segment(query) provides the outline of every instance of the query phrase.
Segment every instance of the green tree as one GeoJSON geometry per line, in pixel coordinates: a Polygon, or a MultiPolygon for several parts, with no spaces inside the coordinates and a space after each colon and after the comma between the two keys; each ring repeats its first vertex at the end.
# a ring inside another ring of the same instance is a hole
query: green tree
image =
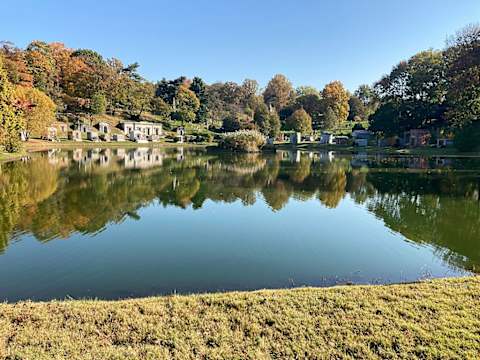
{"type": "Polygon", "coordinates": [[[336,112],[330,107],[327,107],[324,111],[322,121],[322,128],[325,129],[332,129],[339,123],[336,112]]]}
{"type": "Polygon", "coordinates": [[[279,135],[280,131],[280,120],[278,114],[275,112],[270,112],[265,104],[261,103],[257,108],[254,115],[254,121],[260,132],[266,136],[275,138],[279,135]]]}
{"type": "Polygon", "coordinates": [[[372,87],[364,84],[359,86],[359,88],[354,92],[354,96],[361,100],[365,108],[365,121],[377,110],[380,105],[380,100],[372,87]]]}
{"type": "MultiPolygon", "coordinates": [[[[323,102],[320,95],[314,93],[312,94],[308,94],[297,97],[297,98],[293,107],[292,112],[297,109],[303,108],[308,114],[312,119],[312,127],[315,129],[321,127],[322,118],[322,114],[324,110],[323,106],[323,102]]],[[[290,113],[287,117],[291,115],[290,113]]]]}
{"type": "Polygon", "coordinates": [[[356,96],[354,95],[350,97],[349,102],[349,111],[348,120],[353,121],[367,120],[368,119],[367,114],[367,109],[362,101],[356,96]]]}
{"type": "Polygon", "coordinates": [[[458,150],[466,152],[469,151],[473,151],[478,149],[480,145],[479,139],[480,137],[480,122],[476,121],[475,122],[471,122],[457,129],[455,136],[454,142],[455,146],[458,150]]]}
{"type": "Polygon", "coordinates": [[[251,120],[251,118],[244,114],[236,112],[232,112],[225,117],[222,122],[222,127],[224,131],[229,132],[245,129],[249,130],[254,129],[255,125],[251,120]]]}
{"type": "Polygon", "coordinates": [[[311,86],[300,86],[296,88],[295,93],[296,91],[296,96],[299,97],[313,95],[320,97],[320,92],[315,87],[311,86]]]}
{"type": "Polygon", "coordinates": [[[202,79],[198,77],[194,77],[190,86],[190,90],[192,90],[200,101],[199,109],[196,113],[196,121],[200,123],[207,123],[208,117],[208,98],[206,92],[206,84],[202,79]]]}
{"type": "Polygon", "coordinates": [[[3,66],[3,57],[0,55],[0,143],[7,152],[16,152],[21,148],[20,133],[25,127],[24,120],[14,105],[13,85],[9,82],[7,73],[3,66]]]}
{"type": "Polygon", "coordinates": [[[93,96],[91,100],[91,112],[94,114],[105,114],[106,110],[107,103],[105,94],[102,92],[98,92],[93,95],[93,96]]]}
{"type": "Polygon", "coordinates": [[[173,111],[172,107],[168,104],[160,97],[156,96],[152,98],[150,106],[153,113],[161,117],[161,119],[165,121],[170,119],[170,115],[171,115],[173,111]]]}
{"type": "Polygon", "coordinates": [[[306,134],[312,132],[312,119],[304,109],[297,109],[287,120],[287,125],[289,129],[306,134]]]}
{"type": "Polygon", "coordinates": [[[445,92],[445,64],[441,52],[429,50],[418,53],[406,61],[400,62],[391,72],[375,84],[375,90],[381,101],[381,105],[376,111],[381,113],[375,116],[376,126],[382,123],[381,127],[397,134],[410,129],[430,127],[440,127],[444,125],[443,119],[445,92]],[[390,118],[384,118],[387,113],[390,118]],[[391,125],[384,122],[390,121],[391,125]]]}
{"type": "Polygon", "coordinates": [[[447,108],[446,117],[450,124],[458,129],[480,120],[480,25],[470,25],[459,32],[449,41],[449,46],[445,52],[445,57],[448,67],[447,76],[448,90],[446,95],[447,101],[447,108]]]}

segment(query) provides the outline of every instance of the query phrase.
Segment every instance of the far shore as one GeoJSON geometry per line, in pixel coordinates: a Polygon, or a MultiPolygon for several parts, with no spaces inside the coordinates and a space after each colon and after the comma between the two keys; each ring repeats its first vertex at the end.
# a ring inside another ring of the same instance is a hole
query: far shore
{"type": "Polygon", "coordinates": [[[154,148],[171,147],[191,147],[204,148],[215,144],[201,143],[186,143],[164,142],[160,142],[138,143],[129,141],[119,142],[104,142],[82,141],[77,141],[63,140],[58,142],[54,142],[34,139],[24,143],[24,147],[21,152],[11,153],[0,153],[0,162],[5,161],[12,161],[20,159],[28,155],[29,153],[61,148],[65,149],[86,148],[129,148],[150,147],[154,148]]]}
{"type": "MultiPolygon", "coordinates": [[[[364,147],[360,147],[336,145],[322,145],[317,142],[304,142],[299,144],[283,143],[279,143],[264,146],[262,151],[266,152],[271,151],[282,150],[289,151],[293,150],[308,151],[331,151],[349,154],[355,153],[378,154],[409,156],[433,156],[465,158],[475,158],[480,157],[480,152],[460,152],[454,148],[432,148],[428,147],[410,148],[380,147],[372,146],[364,147]]],[[[217,147],[217,143],[194,143],[188,142],[184,143],[166,142],[160,142],[138,143],[129,141],[117,142],[104,142],[80,141],[62,140],[58,142],[45,141],[37,139],[33,139],[23,144],[24,148],[21,152],[13,153],[0,153],[0,162],[11,161],[17,160],[28,155],[28,153],[60,148],[70,149],[77,148],[126,148],[149,147],[155,148],[168,147],[182,147],[213,148],[217,147]]]]}
{"type": "Polygon", "coordinates": [[[0,346],[0,358],[86,358],[91,359],[110,358],[121,359],[144,358],[262,358],[421,358],[426,359],[477,358],[480,351],[480,314],[478,310],[480,287],[480,276],[462,278],[440,279],[408,284],[361,286],[338,286],[330,288],[305,288],[193,295],[156,297],[115,301],[77,300],[42,302],[37,303],[28,301],[11,304],[0,304],[0,338],[5,340],[0,346]]]}

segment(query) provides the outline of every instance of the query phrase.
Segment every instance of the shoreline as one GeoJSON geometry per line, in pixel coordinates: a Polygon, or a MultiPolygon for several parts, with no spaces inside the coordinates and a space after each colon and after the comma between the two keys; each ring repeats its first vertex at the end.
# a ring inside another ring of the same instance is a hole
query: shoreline
{"type": "Polygon", "coordinates": [[[0,345],[0,356],[24,358],[54,358],[66,356],[70,358],[222,358],[318,358],[331,357],[380,358],[400,356],[430,358],[475,357],[480,351],[480,314],[478,307],[480,288],[480,275],[471,277],[438,279],[406,284],[337,286],[326,288],[304,288],[191,295],[179,295],[110,301],[100,300],[67,300],[34,303],[27,301],[10,304],[0,304],[0,337],[9,340],[0,345]]]}
{"type": "MultiPolygon", "coordinates": [[[[297,145],[293,145],[288,143],[280,143],[263,147],[260,152],[275,152],[276,150],[291,151],[333,151],[342,154],[349,154],[364,153],[370,155],[375,154],[379,154],[399,156],[433,156],[457,158],[480,158],[480,152],[473,152],[463,153],[453,148],[403,148],[401,149],[389,147],[361,147],[330,145],[321,145],[317,143],[302,143],[297,145]]],[[[153,148],[176,147],[182,147],[205,148],[211,150],[220,150],[215,143],[194,143],[152,142],[141,144],[129,141],[119,142],[97,142],[83,141],[79,142],[67,140],[55,142],[34,139],[27,142],[21,152],[15,153],[0,153],[0,163],[5,162],[18,160],[32,152],[44,151],[52,149],[63,148],[67,149],[78,148],[128,148],[149,147],[153,148]]]]}
{"type": "Polygon", "coordinates": [[[460,152],[454,148],[405,148],[383,147],[370,146],[366,147],[360,147],[336,145],[321,145],[317,143],[303,143],[293,146],[288,143],[282,143],[280,144],[268,145],[263,148],[264,151],[286,150],[323,151],[332,151],[340,153],[346,153],[350,154],[355,153],[378,154],[409,156],[433,156],[467,158],[473,158],[480,157],[480,152],[460,152]]]}
{"type": "Polygon", "coordinates": [[[151,142],[143,144],[129,141],[119,142],[94,142],[84,141],[80,142],[72,141],[68,141],[52,142],[40,140],[27,141],[21,152],[15,153],[0,153],[0,163],[18,160],[30,153],[60,148],[64,149],[87,148],[132,148],[147,147],[156,148],[179,147],[205,148],[213,145],[214,144],[202,143],[183,143],[151,142]]]}

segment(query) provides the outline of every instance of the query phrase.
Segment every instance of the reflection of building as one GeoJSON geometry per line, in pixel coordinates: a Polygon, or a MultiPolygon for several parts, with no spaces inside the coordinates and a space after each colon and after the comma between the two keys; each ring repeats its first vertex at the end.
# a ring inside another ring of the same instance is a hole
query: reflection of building
{"type": "Polygon", "coordinates": [[[109,149],[105,149],[100,155],[99,159],[100,161],[100,165],[105,167],[109,165],[111,160],[111,150],[109,149]]]}
{"type": "Polygon", "coordinates": [[[161,166],[163,163],[163,154],[160,149],[150,148],[139,148],[132,151],[129,151],[124,158],[124,162],[125,168],[130,169],[143,169],[152,167],[157,166],[161,166]]]}

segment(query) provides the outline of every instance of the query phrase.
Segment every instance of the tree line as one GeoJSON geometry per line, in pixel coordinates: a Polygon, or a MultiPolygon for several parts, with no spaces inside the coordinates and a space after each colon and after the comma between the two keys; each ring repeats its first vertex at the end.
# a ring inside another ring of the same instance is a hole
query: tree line
{"type": "Polygon", "coordinates": [[[477,124],[480,112],[480,27],[471,25],[465,28],[450,39],[445,49],[423,51],[400,63],[372,86],[362,85],[351,94],[340,81],[333,81],[320,90],[310,86],[295,87],[283,74],[276,74],[263,90],[254,79],[246,79],[240,84],[233,82],[220,82],[209,84],[199,77],[189,79],[183,76],[172,80],[163,79],[157,82],[146,81],[138,72],[139,63],[125,64],[115,58],[107,59],[91,49],[71,49],[60,43],[32,42],[23,50],[5,41],[0,49],[0,143],[6,151],[17,151],[20,146],[19,132],[38,133],[56,118],[80,116],[86,114],[121,114],[132,119],[140,119],[146,111],[153,113],[158,121],[178,120],[184,122],[195,122],[224,131],[255,129],[270,137],[278,137],[282,129],[309,133],[313,131],[337,128],[347,121],[370,121],[370,129],[383,136],[399,135],[411,129],[424,128],[456,135],[461,148],[467,150],[476,146],[480,128],[477,124]]]}
{"type": "Polygon", "coordinates": [[[442,132],[447,135],[455,135],[456,145],[462,150],[472,150],[479,145],[480,126],[478,121],[480,117],[480,25],[469,25],[450,38],[445,49],[441,50],[428,50],[419,52],[406,61],[402,61],[395,66],[390,73],[386,75],[374,85],[374,91],[379,102],[379,106],[370,118],[371,129],[387,136],[400,134],[404,131],[421,128],[442,132]]]}

